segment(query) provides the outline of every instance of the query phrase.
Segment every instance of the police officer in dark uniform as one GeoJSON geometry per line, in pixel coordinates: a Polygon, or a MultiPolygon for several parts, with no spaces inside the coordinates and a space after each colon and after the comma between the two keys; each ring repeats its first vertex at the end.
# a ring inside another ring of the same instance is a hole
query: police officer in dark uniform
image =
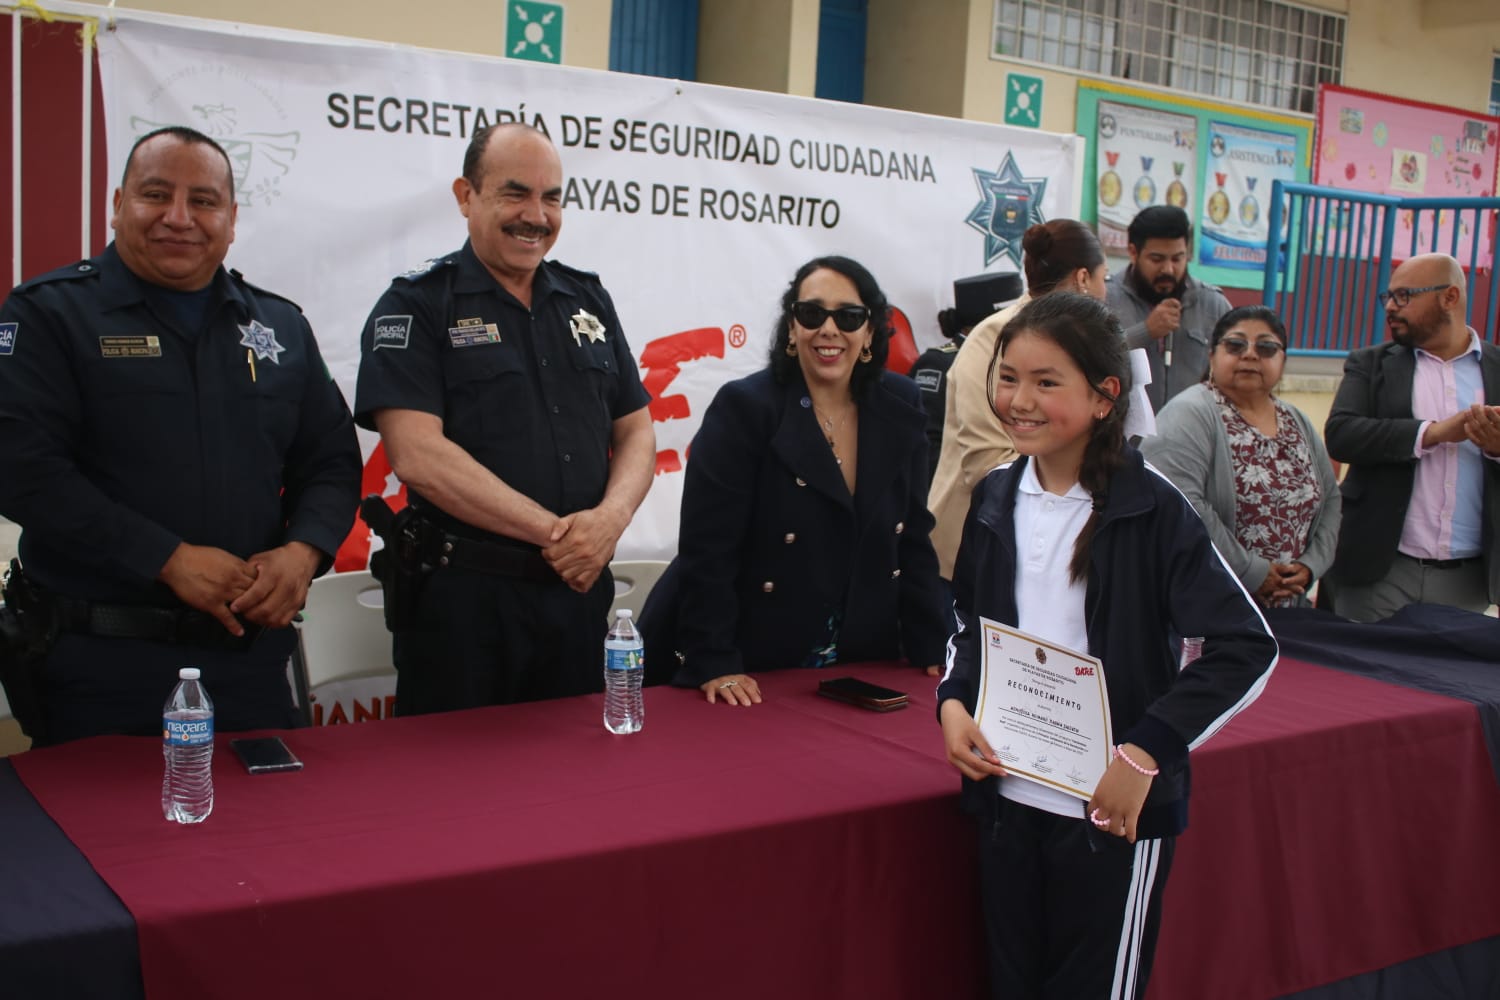
{"type": "Polygon", "coordinates": [[[352,418],[298,306],[223,269],[236,218],[232,171],[224,150],[200,132],[174,127],[146,134],[132,149],[113,203],[115,240],[101,254],[15,288],[0,312],[0,511],[22,526],[19,550],[25,581],[7,589],[36,601],[30,621],[46,620],[51,647],[34,673],[41,715],[27,720],[42,744],[106,732],[148,734],[160,731],[162,705],[183,665],[201,666],[221,730],[284,726],[296,722],[285,668],[296,637],[290,626],[313,576],[326,568],[352,523],[362,466],[352,418]]]}
{"type": "Polygon", "coordinates": [[[355,412],[360,425],[377,428],[419,519],[395,559],[423,579],[393,622],[398,715],[572,695],[601,689],[601,649],[614,588],[607,561],[652,481],[656,448],[645,391],[609,295],[595,275],[543,260],[561,229],[562,169],[556,150],[545,135],[524,125],[501,125],[475,132],[453,190],[470,235],[464,247],[396,279],[374,307],[364,330],[355,412]]]}
{"type": "Polygon", "coordinates": [[[1024,289],[1019,276],[1014,274],[983,274],[954,281],[955,307],[940,311],[937,318],[940,330],[949,342],[930,348],[917,358],[908,374],[922,390],[923,405],[927,416],[926,433],[928,440],[929,480],[935,474],[940,456],[945,423],[948,373],[970,329],[995,312],[1005,303],[1020,297],[1024,289]]]}

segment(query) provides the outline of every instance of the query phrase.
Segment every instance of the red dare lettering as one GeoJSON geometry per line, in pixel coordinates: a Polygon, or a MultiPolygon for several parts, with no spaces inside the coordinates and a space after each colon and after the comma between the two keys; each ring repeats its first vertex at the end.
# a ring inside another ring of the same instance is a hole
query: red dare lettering
{"type": "Polygon", "coordinates": [[[1094,676],[1095,668],[1089,665],[1075,666],[1075,676],[1094,676]]]}
{"type": "MultiPolygon", "coordinates": [[[[687,418],[692,414],[686,397],[680,394],[668,394],[666,390],[680,372],[682,365],[708,357],[724,358],[726,338],[722,328],[710,327],[678,332],[650,341],[642,351],[640,362],[643,371],[642,384],[652,397],[649,409],[653,422],[687,418]]],[[[658,475],[682,470],[682,459],[673,448],[658,452],[655,471],[658,475]]]]}

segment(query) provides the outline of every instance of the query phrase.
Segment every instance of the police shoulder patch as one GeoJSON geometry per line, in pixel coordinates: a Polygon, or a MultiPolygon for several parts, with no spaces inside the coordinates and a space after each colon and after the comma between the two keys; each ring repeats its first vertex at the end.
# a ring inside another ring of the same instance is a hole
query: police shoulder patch
{"type": "Polygon", "coordinates": [[[376,317],[372,325],[372,350],[378,350],[382,348],[403,350],[408,347],[413,318],[411,314],[405,315],[385,315],[376,317]]]}
{"type": "Polygon", "coordinates": [[[918,369],[912,373],[912,377],[921,390],[936,393],[942,385],[943,373],[933,369],[918,369]]]}
{"type": "Polygon", "coordinates": [[[0,323],[0,357],[13,355],[19,330],[19,323],[13,322],[0,323]]]}

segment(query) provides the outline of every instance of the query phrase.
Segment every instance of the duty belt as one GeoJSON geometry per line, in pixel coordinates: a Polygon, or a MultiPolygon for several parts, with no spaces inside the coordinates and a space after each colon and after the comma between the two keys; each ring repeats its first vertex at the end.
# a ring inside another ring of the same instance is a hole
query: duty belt
{"type": "Polygon", "coordinates": [[[541,583],[558,583],[561,579],[537,550],[517,547],[448,533],[433,525],[439,540],[431,561],[441,567],[452,567],[480,573],[541,583]]]}
{"type": "Polygon", "coordinates": [[[244,623],[245,635],[236,637],[214,617],[190,608],[173,609],[139,605],[123,605],[56,597],[53,601],[60,631],[109,638],[141,639],[213,649],[230,650],[246,650],[261,631],[261,627],[244,623]]]}

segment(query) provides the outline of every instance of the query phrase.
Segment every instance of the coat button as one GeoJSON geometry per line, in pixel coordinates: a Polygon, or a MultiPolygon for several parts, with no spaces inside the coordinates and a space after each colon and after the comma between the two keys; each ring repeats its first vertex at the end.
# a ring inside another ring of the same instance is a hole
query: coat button
{"type": "Polygon", "coordinates": [[[795,479],[796,486],[800,487],[804,487],[807,485],[805,480],[799,477],[795,479]]]}
{"type": "Polygon", "coordinates": [[[795,533],[789,532],[784,535],[784,544],[791,544],[795,542],[796,538],[795,533]]]}
{"type": "Polygon", "coordinates": [[[891,573],[891,578],[894,579],[901,577],[901,570],[898,568],[891,573]]]}
{"type": "Polygon", "coordinates": [[[762,589],[764,593],[773,593],[775,586],[774,582],[769,580],[762,583],[762,589]]]}
{"type": "Polygon", "coordinates": [[[904,531],[904,522],[898,522],[895,526],[895,533],[900,534],[904,531]]]}

